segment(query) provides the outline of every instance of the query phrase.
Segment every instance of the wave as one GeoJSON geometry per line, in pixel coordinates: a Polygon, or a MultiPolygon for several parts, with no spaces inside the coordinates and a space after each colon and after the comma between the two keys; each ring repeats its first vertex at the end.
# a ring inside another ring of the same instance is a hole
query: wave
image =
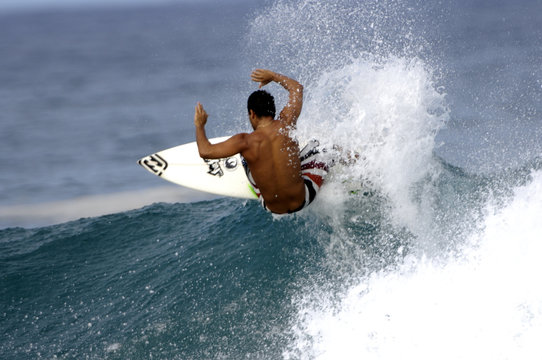
{"type": "Polygon", "coordinates": [[[423,243],[415,233],[393,221],[386,198],[378,194],[341,196],[341,207],[333,208],[324,198],[306,212],[274,219],[255,202],[231,199],[172,204],[161,203],[131,211],[33,229],[12,228],[0,230],[0,275],[3,286],[0,290],[5,337],[0,344],[1,352],[13,357],[37,355],[62,358],[147,358],[151,356],[170,358],[353,358],[440,357],[508,357],[534,358],[538,353],[542,314],[536,276],[541,270],[538,262],[542,181],[542,172],[534,169],[525,184],[511,187],[505,197],[490,190],[502,182],[480,182],[478,178],[443,169],[436,190],[441,206],[433,212],[432,248],[423,243]],[[30,345],[28,339],[42,339],[30,345]]]}
{"type": "Polygon", "coordinates": [[[296,312],[290,330],[291,339],[282,354],[283,358],[307,359],[390,358],[504,358],[517,357],[533,358],[541,351],[533,340],[540,332],[540,293],[530,289],[536,281],[533,274],[540,270],[535,255],[521,253],[524,246],[537,255],[536,235],[541,233],[534,217],[540,206],[538,190],[540,179],[531,165],[484,175],[471,174],[443,163],[435,154],[438,148],[436,136],[450,118],[445,89],[439,85],[440,71],[427,40],[427,13],[407,1],[375,2],[353,5],[348,0],[326,4],[316,1],[278,1],[252,22],[247,38],[250,48],[266,66],[287,69],[307,85],[303,111],[298,123],[297,137],[319,137],[328,147],[337,144],[362,156],[354,166],[335,169],[310,213],[329,225],[328,230],[311,234],[324,253],[320,261],[325,271],[305,279],[298,279],[300,290],[294,298],[296,312]],[[344,189],[350,181],[370,187],[375,195],[370,197],[350,197],[344,189]],[[513,248],[507,267],[497,269],[498,258],[513,248]],[[525,254],[526,267],[516,266],[525,254]],[[521,246],[518,235],[528,242],[521,246]],[[514,292],[507,296],[507,286],[514,292]]]}
{"type": "Polygon", "coordinates": [[[451,251],[444,251],[438,256],[409,254],[393,266],[359,276],[353,285],[343,288],[340,296],[327,293],[326,287],[312,286],[303,291],[298,300],[298,322],[292,327],[294,340],[284,354],[285,358],[349,359],[362,357],[366,358],[393,359],[400,357],[426,359],[438,357],[447,359],[466,358],[510,358],[535,359],[541,351],[537,340],[542,331],[542,293],[537,284],[537,275],[542,269],[539,259],[540,247],[539,236],[542,230],[538,217],[542,208],[542,171],[533,171],[531,182],[513,189],[513,195],[503,202],[490,200],[483,206],[483,217],[471,220],[477,222],[476,227],[460,234],[465,239],[461,246],[451,251]]]}
{"type": "Polygon", "coordinates": [[[180,187],[166,186],[162,187],[106,194],[90,195],[66,200],[42,203],[21,205],[10,205],[0,206],[0,228],[20,226],[29,227],[38,227],[61,223],[87,217],[94,217],[126,211],[159,202],[191,202],[214,198],[215,196],[180,187]]]}
{"type": "Polygon", "coordinates": [[[287,342],[287,332],[292,305],[291,300],[297,289],[295,279],[321,273],[320,251],[312,241],[313,228],[324,230],[327,225],[295,216],[273,220],[256,202],[230,199],[216,199],[212,201],[172,204],[156,204],[136,210],[34,229],[13,228],[0,230],[0,263],[2,327],[6,335],[0,342],[0,352],[12,358],[24,357],[93,358],[147,358],[155,356],[168,359],[241,357],[278,358],[287,342]]]}
{"type": "Polygon", "coordinates": [[[6,337],[0,344],[1,353],[17,356],[72,358],[259,358],[263,359],[436,358],[535,358],[541,351],[538,339],[542,330],[542,294],[537,284],[540,224],[542,177],[538,160],[523,167],[485,175],[471,174],[436,157],[436,135],[450,118],[445,95],[432,64],[416,50],[426,42],[418,34],[408,2],[384,1],[353,5],[349,0],[330,4],[307,0],[294,3],[279,1],[251,23],[247,37],[254,56],[265,54],[257,63],[298,73],[306,88],[306,98],[296,137],[317,137],[326,148],[338,143],[348,152],[362,155],[352,166],[335,165],[315,202],[305,212],[276,218],[268,214],[256,202],[228,199],[172,204],[159,203],[144,208],[33,229],[12,228],[0,230],[0,303],[6,337]],[[281,56],[270,50],[279,44],[284,46],[281,56]],[[351,193],[351,187],[371,190],[351,193]]]}

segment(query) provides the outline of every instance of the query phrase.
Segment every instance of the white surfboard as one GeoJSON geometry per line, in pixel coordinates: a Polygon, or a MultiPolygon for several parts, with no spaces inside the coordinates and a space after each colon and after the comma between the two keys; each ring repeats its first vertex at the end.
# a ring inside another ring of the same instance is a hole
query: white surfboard
{"type": "MultiPolygon", "coordinates": [[[[171,182],[193,189],[214,194],[249,199],[258,199],[246,176],[239,153],[229,158],[212,160],[202,159],[199,154],[196,142],[192,142],[155,153],[141,159],[137,162],[150,172],[171,182]]],[[[227,140],[229,136],[210,139],[211,144],[227,140]]]]}

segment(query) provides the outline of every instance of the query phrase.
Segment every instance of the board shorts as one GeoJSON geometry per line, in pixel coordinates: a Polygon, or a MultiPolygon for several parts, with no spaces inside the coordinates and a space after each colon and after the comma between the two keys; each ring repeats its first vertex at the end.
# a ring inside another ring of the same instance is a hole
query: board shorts
{"type": "MultiPolygon", "coordinates": [[[[318,158],[319,151],[319,142],[316,140],[311,140],[300,152],[301,172],[301,176],[304,182],[305,188],[305,199],[299,208],[287,212],[290,213],[295,213],[307,207],[313,202],[324,181],[324,178],[329,170],[328,166],[325,162],[318,158]]],[[[245,159],[241,156],[244,169],[247,177],[255,194],[256,194],[262,205],[267,211],[272,212],[272,211],[268,209],[258,187],[255,182],[245,159]]]]}

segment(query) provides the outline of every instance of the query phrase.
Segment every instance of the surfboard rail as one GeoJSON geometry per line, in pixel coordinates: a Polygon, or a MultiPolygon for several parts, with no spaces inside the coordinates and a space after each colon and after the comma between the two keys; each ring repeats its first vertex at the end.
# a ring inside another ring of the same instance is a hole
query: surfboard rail
{"type": "MultiPolygon", "coordinates": [[[[202,159],[199,155],[196,141],[160,151],[141,158],[137,163],[151,173],[173,183],[192,189],[219,195],[250,199],[257,199],[257,196],[247,178],[242,164],[242,160],[239,154],[227,158],[217,159],[202,159]]],[[[210,139],[211,143],[216,143],[227,140],[229,136],[210,139]]]]}

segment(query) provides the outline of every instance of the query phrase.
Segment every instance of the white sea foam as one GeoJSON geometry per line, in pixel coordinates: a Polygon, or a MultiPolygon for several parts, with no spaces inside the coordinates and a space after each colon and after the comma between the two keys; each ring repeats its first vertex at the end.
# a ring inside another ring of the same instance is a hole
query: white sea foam
{"type": "MultiPolygon", "coordinates": [[[[542,266],[539,262],[542,202],[542,173],[536,171],[530,184],[517,188],[512,199],[503,206],[502,199],[487,204],[485,213],[480,214],[480,197],[455,193],[454,183],[440,182],[445,171],[434,161],[435,135],[445,124],[449,115],[445,98],[424,47],[423,29],[430,27],[430,22],[419,8],[423,4],[406,1],[295,1],[279,0],[252,21],[247,37],[249,48],[256,58],[253,63],[290,74],[305,84],[305,100],[297,131],[299,139],[316,138],[329,149],[334,143],[362,155],[355,165],[347,168],[335,167],[310,212],[331,217],[328,223],[331,229],[316,236],[327,249],[324,266],[334,272],[317,279],[302,279],[303,288],[293,300],[298,313],[292,320],[291,342],[282,355],[288,359],[536,359],[542,352],[542,293],[538,278],[542,266]],[[344,194],[344,181],[361,181],[374,189],[382,201],[362,200],[356,202],[344,194]],[[381,248],[378,237],[393,239],[404,237],[405,246],[381,248]],[[374,256],[366,248],[372,246],[378,251],[389,251],[372,263],[365,258],[374,256]],[[443,244],[442,248],[427,250],[431,244],[443,244]],[[367,221],[367,217],[375,214],[377,219],[367,221]],[[439,197],[444,192],[453,199],[439,197]],[[366,205],[375,207],[363,212],[366,205]]],[[[480,190],[469,182],[467,192],[480,190]]]]}
{"type": "Polygon", "coordinates": [[[436,359],[538,359],[542,353],[542,291],[539,279],[542,268],[540,260],[542,225],[539,218],[542,211],[542,170],[534,173],[528,185],[516,188],[513,198],[503,208],[489,203],[481,228],[468,236],[469,240],[458,255],[439,261],[424,257],[407,256],[397,269],[374,273],[360,278],[357,284],[346,291],[338,303],[330,301],[331,297],[325,290],[311,289],[299,302],[298,320],[293,329],[295,341],[284,354],[284,358],[351,359],[436,359]]]}
{"type": "Polygon", "coordinates": [[[437,91],[430,72],[419,59],[391,58],[380,63],[371,58],[358,58],[342,68],[325,73],[314,86],[308,89],[303,112],[298,124],[298,134],[300,138],[313,137],[319,139],[323,147],[331,148],[335,144],[339,145],[352,157],[356,152],[361,157],[354,165],[341,169],[332,169],[331,181],[339,182],[350,181],[363,182],[389,199],[392,210],[392,219],[402,226],[408,226],[414,233],[422,233],[420,219],[427,218],[421,213],[429,210],[425,207],[430,200],[429,188],[421,193],[428,198],[424,202],[419,199],[419,187],[436,176],[438,167],[433,158],[436,132],[444,125],[448,115],[443,95],[437,91]]]}
{"type": "Polygon", "coordinates": [[[316,138],[329,149],[335,143],[362,156],[353,166],[333,169],[311,212],[330,217],[331,234],[323,231],[319,239],[327,247],[326,265],[336,273],[323,278],[336,280],[309,279],[293,301],[299,313],[292,320],[292,340],[282,356],[288,359],[534,359],[542,353],[542,294],[537,274],[542,270],[539,260],[542,204],[542,173],[536,171],[530,184],[517,188],[512,199],[504,206],[501,200],[487,204],[485,212],[480,215],[480,199],[466,199],[452,189],[443,191],[454,200],[443,197],[439,186],[453,188],[454,184],[442,184],[443,170],[434,158],[436,133],[446,124],[449,114],[444,94],[423,49],[426,43],[418,30],[428,27],[415,25],[428,21],[418,7],[407,1],[328,2],[305,0],[293,2],[280,0],[252,22],[247,38],[250,48],[257,57],[254,63],[293,75],[305,85],[305,100],[297,131],[299,139],[316,138]],[[351,208],[352,198],[344,195],[345,181],[360,181],[374,189],[382,201],[360,200],[351,208]],[[384,249],[376,243],[377,251],[389,251],[375,261],[384,259],[383,264],[370,265],[368,246],[378,237],[394,239],[403,236],[406,245],[384,249]],[[363,212],[370,204],[384,207],[363,212]],[[428,250],[431,244],[443,244],[442,248],[428,250]],[[365,240],[359,229],[371,232],[365,240]],[[366,221],[372,213],[378,219],[366,221]]]}
{"type": "Polygon", "coordinates": [[[106,347],[106,353],[115,352],[121,349],[122,345],[119,343],[112,343],[106,347]]]}
{"type": "MultiPolygon", "coordinates": [[[[345,200],[338,185],[346,181],[370,183],[379,193],[388,198],[393,214],[390,218],[400,226],[406,226],[420,237],[430,225],[419,220],[431,218],[420,214],[431,210],[431,195],[429,189],[418,189],[429,183],[438,171],[432,156],[436,134],[448,117],[443,91],[438,91],[431,68],[417,56],[423,53],[426,42],[418,33],[422,27],[417,26],[425,17],[406,2],[392,0],[355,2],[344,0],[331,2],[308,0],[295,1],[277,0],[251,22],[246,38],[248,57],[255,56],[252,63],[291,75],[305,84],[305,97],[297,133],[300,140],[315,138],[328,148],[338,144],[348,151],[359,153],[362,158],[352,167],[343,172],[334,169],[326,187],[313,208],[340,209],[345,200]]],[[[276,95],[279,105],[284,102],[285,92],[270,85],[270,90],[276,95]]]]}

